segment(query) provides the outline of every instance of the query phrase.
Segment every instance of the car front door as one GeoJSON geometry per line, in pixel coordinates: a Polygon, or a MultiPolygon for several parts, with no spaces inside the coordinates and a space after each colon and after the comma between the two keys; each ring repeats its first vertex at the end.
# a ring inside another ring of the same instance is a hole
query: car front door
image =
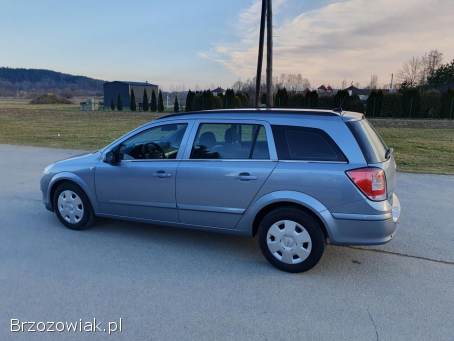
{"type": "Polygon", "coordinates": [[[251,121],[203,121],[198,123],[191,135],[192,144],[187,146],[185,157],[181,162],[178,168],[176,193],[179,216],[181,223],[190,225],[229,229],[233,229],[275,166],[275,152],[271,153],[269,142],[270,131],[268,125],[251,121]]]}
{"type": "Polygon", "coordinates": [[[175,177],[182,147],[188,131],[188,122],[180,121],[172,123],[161,124],[142,131],[113,147],[118,149],[119,156],[121,161],[117,164],[102,163],[95,169],[95,179],[96,193],[101,215],[113,216],[160,222],[178,222],[175,195],[175,177]]]}

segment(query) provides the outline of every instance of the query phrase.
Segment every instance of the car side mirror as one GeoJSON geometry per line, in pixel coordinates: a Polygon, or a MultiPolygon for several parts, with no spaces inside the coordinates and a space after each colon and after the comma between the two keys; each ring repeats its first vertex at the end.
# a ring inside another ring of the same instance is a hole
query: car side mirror
{"type": "Polygon", "coordinates": [[[121,162],[119,150],[118,148],[113,148],[115,149],[112,149],[106,153],[104,158],[104,162],[113,165],[117,165],[121,162]]]}

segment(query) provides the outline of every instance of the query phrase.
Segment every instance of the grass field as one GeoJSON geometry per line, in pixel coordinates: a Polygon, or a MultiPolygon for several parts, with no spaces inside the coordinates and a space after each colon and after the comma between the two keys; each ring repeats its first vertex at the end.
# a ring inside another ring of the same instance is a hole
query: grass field
{"type": "MultiPolygon", "coordinates": [[[[25,101],[0,99],[0,143],[56,147],[93,150],[106,145],[114,139],[139,125],[156,118],[157,114],[134,112],[80,112],[77,105],[30,105],[25,101]]],[[[398,167],[402,171],[431,173],[454,174],[454,122],[405,120],[374,120],[375,125],[383,136],[387,144],[395,149],[398,167]]]]}

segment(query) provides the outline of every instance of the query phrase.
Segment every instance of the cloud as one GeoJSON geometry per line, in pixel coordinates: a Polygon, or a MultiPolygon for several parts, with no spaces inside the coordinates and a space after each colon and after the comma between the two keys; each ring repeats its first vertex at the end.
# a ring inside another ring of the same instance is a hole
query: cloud
{"type": "MultiPolygon", "coordinates": [[[[365,85],[369,81],[371,74],[378,74],[380,84],[388,82],[391,73],[397,71],[405,61],[413,56],[419,56],[431,49],[437,49],[444,53],[445,61],[454,58],[454,46],[450,32],[454,15],[454,0],[350,0],[336,1],[310,11],[292,14],[279,12],[285,9],[289,11],[291,0],[280,0],[275,3],[275,12],[286,18],[281,22],[277,22],[275,29],[275,73],[301,73],[312,81],[313,85],[320,83],[340,84],[342,80],[360,82],[365,85]]],[[[261,1],[255,1],[252,5],[239,14],[235,42],[215,42],[210,50],[203,52],[201,56],[221,64],[238,77],[244,78],[253,77],[256,66],[259,18],[261,1]]]]}

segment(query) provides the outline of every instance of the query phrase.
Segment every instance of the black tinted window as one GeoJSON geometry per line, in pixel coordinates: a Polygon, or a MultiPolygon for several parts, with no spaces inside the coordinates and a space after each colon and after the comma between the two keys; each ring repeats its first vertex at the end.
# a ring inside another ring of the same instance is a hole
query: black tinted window
{"type": "Polygon", "coordinates": [[[177,154],[185,132],[186,130],[187,124],[169,124],[167,125],[158,126],[141,132],[122,143],[120,147],[120,154],[122,155],[122,159],[127,160],[165,159],[176,159],[177,154]]]}
{"type": "Polygon", "coordinates": [[[191,159],[269,159],[269,153],[265,129],[262,125],[246,124],[229,124],[208,123],[200,125],[195,139],[191,154],[191,159]]]}
{"type": "Polygon", "coordinates": [[[319,129],[293,126],[273,126],[273,133],[276,145],[279,160],[292,160],[315,161],[332,161],[330,162],[346,161],[346,158],[339,148],[327,133],[319,129]]]}
{"type": "Polygon", "coordinates": [[[361,119],[363,120],[348,122],[347,125],[353,134],[359,145],[368,164],[369,163],[378,163],[386,161],[387,146],[373,127],[366,119],[361,119]]]}

